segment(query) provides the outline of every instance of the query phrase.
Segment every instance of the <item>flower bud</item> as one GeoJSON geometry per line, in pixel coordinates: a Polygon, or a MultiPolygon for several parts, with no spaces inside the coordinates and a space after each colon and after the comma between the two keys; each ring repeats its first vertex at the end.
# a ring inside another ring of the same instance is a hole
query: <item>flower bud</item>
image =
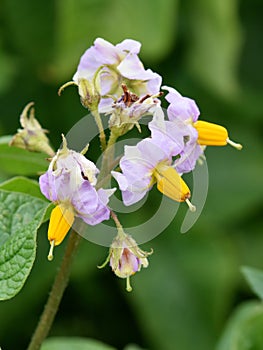
{"type": "Polygon", "coordinates": [[[54,156],[54,152],[52,148],[51,148],[49,144],[49,140],[45,134],[47,133],[47,130],[43,129],[37,120],[34,116],[33,102],[26,105],[20,117],[20,123],[23,129],[18,129],[17,135],[16,133],[10,142],[10,146],[13,146],[35,152],[44,152],[50,156],[54,156]]]}
{"type": "Polygon", "coordinates": [[[130,282],[130,277],[140,270],[142,266],[146,268],[149,265],[147,257],[153,252],[146,252],[140,249],[137,244],[135,240],[130,236],[126,234],[120,229],[118,234],[111,244],[109,255],[104,264],[99,267],[103,268],[109,261],[109,263],[113,271],[118,277],[122,278],[126,278],[126,290],[131,292],[132,288],[130,282]]]}

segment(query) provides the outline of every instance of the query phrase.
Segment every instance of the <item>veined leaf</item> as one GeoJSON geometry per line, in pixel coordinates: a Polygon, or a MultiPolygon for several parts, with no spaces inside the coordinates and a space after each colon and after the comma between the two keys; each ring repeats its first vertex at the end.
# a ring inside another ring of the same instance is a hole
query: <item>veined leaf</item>
{"type": "Polygon", "coordinates": [[[37,230],[41,223],[44,215],[49,204],[48,202],[25,194],[0,190],[0,300],[5,300],[14,297],[22,288],[31,270],[35,258],[36,248],[36,236],[37,230]]]}

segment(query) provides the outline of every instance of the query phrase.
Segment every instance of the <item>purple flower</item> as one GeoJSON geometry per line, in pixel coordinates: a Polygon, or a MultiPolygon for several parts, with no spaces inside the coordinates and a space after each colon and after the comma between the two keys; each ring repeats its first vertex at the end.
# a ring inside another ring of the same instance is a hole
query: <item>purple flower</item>
{"type": "Polygon", "coordinates": [[[87,98],[87,90],[97,91],[102,98],[99,107],[99,112],[107,112],[109,107],[112,103],[112,97],[117,99],[122,95],[121,84],[125,83],[131,91],[140,96],[147,94],[155,94],[159,92],[162,79],[158,74],[149,69],[145,70],[144,66],[138,57],[141,45],[139,42],[129,39],[127,39],[115,46],[103,39],[97,38],[94,43],[83,55],[80,60],[77,71],[73,77],[73,81],[79,86],[79,90],[82,100],[87,98]],[[89,84],[83,84],[83,80],[89,84]],[[84,85],[85,88],[80,87],[84,85]]]}
{"type": "MultiPolygon", "coordinates": [[[[117,181],[122,194],[123,201],[126,206],[131,205],[142,199],[155,183],[157,183],[157,189],[170,198],[179,202],[186,201],[191,210],[196,210],[189,201],[190,195],[190,190],[178,173],[172,166],[172,154],[167,151],[171,148],[164,147],[163,149],[153,141],[154,140],[149,138],[141,141],[135,146],[125,146],[124,156],[120,159],[120,167],[123,173],[120,173],[113,171],[112,175],[117,181]]],[[[182,142],[176,142],[172,147],[173,151],[177,150],[178,155],[181,150],[182,142]]]]}
{"type": "Polygon", "coordinates": [[[107,206],[110,196],[115,190],[94,189],[97,181],[96,176],[99,172],[94,163],[89,160],[82,154],[66,148],[65,143],[63,148],[57,152],[57,153],[53,158],[46,173],[39,178],[40,188],[43,194],[50,200],[56,203],[67,203],[67,205],[71,206],[75,216],[79,217],[88,224],[95,225],[104,220],[109,219],[110,212],[107,206]]]}
{"type": "MultiPolygon", "coordinates": [[[[39,180],[41,192],[51,201],[57,204],[51,215],[48,236],[52,246],[60,244],[63,240],[74,221],[74,217],[79,217],[85,222],[90,225],[95,225],[105,220],[109,219],[110,211],[107,205],[110,197],[115,189],[106,190],[102,189],[96,190],[95,187],[97,181],[96,176],[99,172],[94,163],[85,158],[83,154],[68,149],[65,138],[63,138],[63,147],[56,154],[53,158],[46,173],[41,176],[39,180]]],[[[52,251],[50,256],[52,259],[52,251]]]]}
{"type": "MultiPolygon", "coordinates": [[[[200,146],[198,142],[198,132],[194,125],[200,114],[200,112],[194,100],[183,96],[173,88],[165,86],[162,88],[169,91],[165,97],[169,104],[167,111],[169,121],[165,121],[168,131],[167,136],[176,138],[177,137],[173,130],[175,128],[180,129],[183,135],[184,143],[185,144],[179,155],[180,156],[174,163],[176,170],[180,173],[186,173],[191,171],[195,168],[196,162],[200,156],[204,154],[204,147],[200,146]]],[[[156,128],[157,120],[155,117],[151,125],[150,129],[156,128]]]]}
{"type": "Polygon", "coordinates": [[[161,148],[156,145],[149,138],[141,141],[135,146],[125,146],[124,156],[120,159],[120,166],[122,173],[112,171],[112,176],[116,179],[122,192],[123,201],[125,205],[131,205],[142,199],[151,188],[154,183],[153,175],[156,165],[162,162],[169,164],[171,161],[170,155],[166,153],[161,148]]]}
{"type": "Polygon", "coordinates": [[[106,260],[99,268],[105,267],[108,261],[113,271],[117,276],[121,278],[125,278],[127,282],[126,288],[127,292],[132,290],[130,283],[130,277],[137,272],[141,270],[141,267],[148,268],[148,261],[147,257],[153,252],[146,252],[140,249],[137,244],[135,240],[130,236],[125,233],[122,228],[118,228],[118,234],[113,241],[110,248],[109,254],[106,260]]]}

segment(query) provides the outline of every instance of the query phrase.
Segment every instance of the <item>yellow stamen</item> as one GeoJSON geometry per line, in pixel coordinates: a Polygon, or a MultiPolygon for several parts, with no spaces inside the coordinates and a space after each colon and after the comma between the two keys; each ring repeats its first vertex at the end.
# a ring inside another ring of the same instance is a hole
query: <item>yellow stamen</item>
{"type": "Polygon", "coordinates": [[[227,129],[220,125],[203,121],[198,121],[193,124],[193,125],[196,129],[198,132],[198,142],[200,145],[213,146],[223,146],[227,144],[228,136],[228,134],[227,129]]]}
{"type": "Polygon", "coordinates": [[[48,257],[49,260],[52,260],[53,256],[53,252],[54,246],[56,246],[60,244],[64,239],[69,230],[73,223],[74,219],[74,214],[71,208],[68,208],[62,205],[58,205],[52,210],[51,214],[48,231],[48,238],[50,242],[51,245],[50,250],[48,257]]]}
{"type": "Polygon", "coordinates": [[[166,166],[162,167],[158,167],[155,172],[154,175],[157,181],[157,187],[159,191],[175,201],[181,202],[186,201],[186,199],[190,198],[190,190],[187,185],[181,177],[174,168],[166,166]]]}

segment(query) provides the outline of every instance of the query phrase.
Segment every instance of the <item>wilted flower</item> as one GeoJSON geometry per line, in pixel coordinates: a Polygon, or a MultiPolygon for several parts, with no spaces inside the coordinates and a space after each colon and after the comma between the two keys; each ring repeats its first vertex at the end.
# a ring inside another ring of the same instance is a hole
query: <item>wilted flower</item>
{"type": "Polygon", "coordinates": [[[127,39],[115,46],[103,39],[97,38],[92,46],[82,56],[76,72],[73,77],[73,81],[64,85],[75,84],[79,86],[79,92],[83,105],[91,109],[98,106],[99,112],[103,113],[108,111],[113,101],[112,98],[116,100],[122,95],[121,83],[127,84],[128,89],[140,97],[147,94],[155,94],[159,92],[161,83],[161,76],[149,69],[145,70],[143,65],[138,56],[142,44],[134,40],[127,39]]]}
{"type": "Polygon", "coordinates": [[[130,283],[130,277],[140,270],[142,267],[147,268],[149,263],[147,257],[153,252],[146,252],[140,249],[137,244],[135,240],[129,235],[123,232],[122,228],[118,228],[118,234],[112,243],[110,249],[109,254],[104,264],[98,267],[102,268],[109,262],[110,265],[113,271],[117,276],[121,278],[125,278],[127,282],[126,287],[127,292],[132,290],[130,283]]]}
{"type": "Polygon", "coordinates": [[[95,225],[105,220],[109,219],[110,211],[107,205],[110,197],[115,189],[111,189],[107,190],[103,189],[96,190],[95,186],[97,181],[96,176],[99,172],[94,163],[85,158],[83,154],[74,151],[67,148],[66,140],[63,136],[63,146],[52,159],[47,172],[39,178],[41,192],[50,200],[56,204],[51,214],[48,235],[51,246],[49,257],[51,260],[54,246],[58,245],[62,242],[73,223],[75,217],[79,217],[86,223],[90,225],[95,225]]]}
{"type": "Polygon", "coordinates": [[[130,92],[125,84],[122,84],[123,94],[120,99],[113,104],[111,109],[108,113],[112,115],[109,120],[109,127],[111,131],[120,136],[123,135],[134,127],[135,124],[140,132],[139,120],[145,115],[149,114],[153,114],[157,106],[160,106],[160,101],[156,98],[162,94],[160,93],[154,96],[148,94],[140,98],[140,97],[135,94],[130,92]]]}
{"type": "Polygon", "coordinates": [[[43,129],[40,124],[35,117],[34,114],[33,102],[26,105],[22,112],[20,119],[20,123],[23,129],[18,129],[18,132],[13,137],[10,142],[10,146],[13,146],[35,152],[44,152],[50,156],[54,156],[54,152],[49,144],[49,140],[45,134],[47,133],[47,130],[43,129]]]}

